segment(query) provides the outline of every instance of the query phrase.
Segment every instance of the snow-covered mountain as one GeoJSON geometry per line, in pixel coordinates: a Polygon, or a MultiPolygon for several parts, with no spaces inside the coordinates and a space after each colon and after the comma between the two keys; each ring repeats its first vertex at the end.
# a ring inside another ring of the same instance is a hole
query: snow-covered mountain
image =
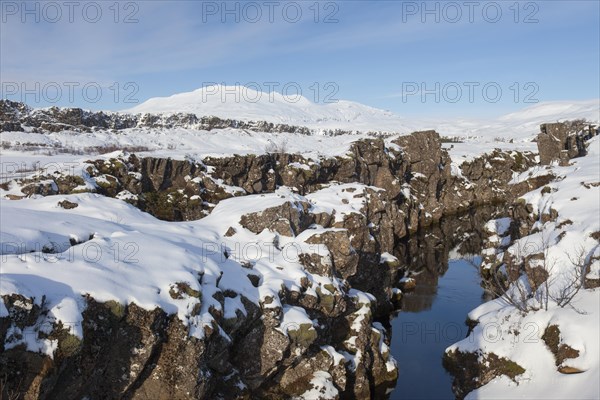
{"type": "Polygon", "coordinates": [[[267,93],[261,92],[242,86],[208,86],[193,91],[165,97],[152,98],[137,106],[123,111],[131,113],[170,113],[185,112],[203,116],[213,115],[218,117],[242,120],[262,120],[271,122],[305,126],[318,129],[341,129],[363,131],[385,131],[403,133],[427,129],[435,129],[444,135],[520,138],[531,137],[539,133],[539,124],[558,120],[584,118],[596,122],[600,121],[600,99],[580,101],[556,101],[539,103],[515,112],[487,120],[465,119],[410,118],[355,102],[341,100],[335,103],[317,104],[302,96],[287,97],[277,92],[267,93]]]}
{"type": "Polygon", "coordinates": [[[406,119],[389,112],[354,102],[341,100],[333,103],[317,104],[302,96],[285,96],[277,92],[265,93],[242,86],[218,86],[205,87],[189,92],[177,94],[167,97],[152,98],[137,106],[125,111],[132,113],[193,113],[199,116],[213,115],[222,118],[257,121],[262,120],[275,123],[306,126],[312,128],[334,129],[377,130],[400,132],[407,132],[415,130],[415,126],[406,119]]]}

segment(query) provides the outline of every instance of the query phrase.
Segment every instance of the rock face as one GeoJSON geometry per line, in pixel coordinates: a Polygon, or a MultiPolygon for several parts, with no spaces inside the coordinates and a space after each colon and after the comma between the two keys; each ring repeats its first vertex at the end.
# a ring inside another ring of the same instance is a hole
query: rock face
{"type": "MultiPolygon", "coordinates": [[[[482,285],[491,299],[502,296],[508,306],[495,312],[485,307],[471,313],[477,319],[467,321],[470,331],[468,338],[450,347],[444,357],[444,366],[454,376],[453,389],[457,398],[463,398],[470,392],[503,375],[513,379],[527,370],[529,376],[540,376],[540,371],[518,359],[521,349],[518,340],[519,330],[514,330],[514,320],[523,327],[525,319],[539,312],[555,312],[563,308],[573,307],[570,302],[578,293],[598,287],[597,273],[598,255],[594,254],[595,247],[572,249],[572,242],[560,243],[568,235],[581,235],[578,243],[586,243],[588,238],[594,239],[596,247],[600,236],[595,225],[585,225],[586,217],[578,219],[577,214],[581,207],[590,208],[590,203],[575,203],[582,198],[597,196],[591,190],[600,186],[593,172],[585,182],[576,171],[594,171],[596,159],[592,152],[574,165],[568,163],[570,158],[586,155],[585,149],[597,144],[596,140],[589,142],[580,142],[594,135],[595,128],[574,129],[575,123],[542,124],[542,132],[538,137],[541,161],[548,164],[557,162],[570,168],[545,167],[546,173],[517,188],[530,192],[512,202],[502,218],[492,219],[485,224],[481,267],[482,285]],[[499,330],[497,337],[502,337],[502,342],[511,343],[511,359],[503,359],[492,352],[498,347],[486,343],[487,328],[497,321],[499,330]],[[508,291],[518,279],[525,284],[528,290],[520,293],[508,291]],[[556,268],[567,277],[572,273],[570,280],[556,283],[556,268]],[[558,253],[566,254],[563,259],[556,259],[558,253]],[[564,206],[565,200],[574,203],[564,206]],[[550,142],[553,147],[543,147],[550,142]],[[524,190],[532,184],[532,189],[524,190]]],[[[563,374],[576,374],[584,372],[578,365],[576,359],[582,355],[586,347],[560,334],[572,320],[557,318],[540,327],[540,338],[553,356],[556,370],[563,374]]],[[[578,320],[581,332],[585,330],[585,318],[578,320]]],[[[587,214],[595,214],[593,207],[587,214]]]]}
{"type": "Polygon", "coordinates": [[[453,390],[458,400],[462,399],[471,391],[486,384],[496,377],[503,375],[513,380],[526,371],[520,365],[512,361],[492,353],[481,354],[475,353],[456,351],[445,353],[443,360],[444,366],[455,378],[453,384],[453,390]]]}
{"type": "MultiPolygon", "coordinates": [[[[529,190],[547,182],[544,178],[534,177],[515,184],[509,184],[514,172],[523,172],[535,164],[535,156],[530,153],[494,151],[462,165],[462,176],[454,176],[450,157],[441,147],[439,135],[433,131],[424,131],[396,138],[387,147],[383,139],[364,139],[353,143],[345,156],[312,160],[296,154],[283,153],[206,158],[201,163],[179,160],[151,158],[139,158],[133,155],[109,159],[90,160],[85,168],[86,178],[94,182],[95,189],[81,189],[82,176],[39,174],[36,179],[29,178],[21,181],[23,195],[42,194],[67,194],[79,190],[93,190],[107,196],[121,198],[162,219],[171,221],[192,220],[205,216],[221,200],[235,196],[273,192],[279,186],[293,187],[301,194],[311,193],[332,182],[350,183],[355,182],[384,189],[382,201],[395,204],[391,220],[382,222],[387,228],[388,241],[392,241],[390,231],[398,239],[440,220],[442,216],[462,212],[474,206],[510,201],[529,190]]],[[[382,207],[379,203],[373,205],[374,209],[382,207]]]]}
{"type": "MultiPolygon", "coordinates": [[[[210,310],[215,323],[204,328],[204,339],[191,338],[181,321],[159,309],[146,310],[133,303],[125,305],[85,298],[87,306],[83,319],[83,339],[74,336],[59,324],[34,333],[57,341],[54,358],[26,351],[24,347],[4,347],[16,336],[30,333],[45,309],[31,299],[18,295],[2,296],[9,315],[0,318],[0,377],[8,376],[7,384],[2,386],[3,397],[18,392],[25,398],[154,398],[161,399],[234,398],[294,398],[315,387],[313,380],[315,371],[337,391],[339,398],[382,398],[397,378],[397,369],[389,354],[389,335],[377,321],[385,319],[393,309],[403,262],[382,259],[381,253],[396,253],[400,260],[412,260],[423,251],[407,238],[421,229],[475,206],[510,201],[544,181],[537,177],[512,185],[511,179],[535,164],[534,154],[496,151],[461,165],[461,174],[453,173],[451,161],[435,131],[423,131],[386,142],[380,138],[355,141],[344,156],[312,160],[296,154],[278,153],[212,158],[196,162],[129,155],[87,161],[81,176],[47,171],[3,186],[4,191],[17,185],[22,193],[11,197],[77,193],[87,191],[122,199],[161,219],[171,221],[196,220],[208,215],[220,201],[236,196],[271,193],[283,185],[307,198],[240,216],[238,228],[254,234],[269,230],[282,239],[307,235],[307,244],[324,246],[329,254],[302,254],[301,261],[305,271],[342,284],[311,287],[307,281],[294,291],[285,287],[258,305],[232,290],[219,291],[211,298],[222,305],[234,298],[247,310],[227,319],[217,307],[210,310]],[[335,210],[313,212],[309,195],[341,183],[358,183],[370,186],[363,189],[343,188],[344,195],[363,204],[361,211],[338,215],[335,210]],[[304,310],[313,324],[282,325],[282,314],[294,306],[304,310]],[[309,235],[308,230],[316,225],[323,230],[309,235]]],[[[193,127],[199,129],[234,127],[260,131],[309,133],[302,128],[260,123],[246,123],[180,114],[165,116],[92,113],[77,109],[32,110],[22,104],[2,100],[0,107],[1,130],[33,129],[38,132],[103,129],[193,127]]],[[[200,298],[205,295],[180,285],[169,292],[172,298],[191,296],[200,298]]],[[[260,286],[264,278],[248,264],[248,278],[254,287],[260,286]]],[[[435,251],[435,235],[422,239],[435,251]]],[[[235,237],[237,230],[231,226],[224,236],[235,237]]],[[[60,207],[74,209],[78,203],[62,203],[60,207]]]]}
{"type": "Polygon", "coordinates": [[[443,216],[463,211],[473,206],[507,201],[525,192],[528,187],[525,182],[536,183],[528,179],[518,186],[508,185],[514,172],[522,172],[535,165],[534,154],[518,152],[506,153],[496,151],[464,164],[462,177],[452,175],[451,161],[446,151],[442,150],[439,135],[433,131],[424,131],[397,138],[388,147],[382,139],[360,140],[352,144],[346,156],[316,160],[306,159],[300,155],[276,154],[257,156],[237,156],[221,158],[209,158],[202,161],[212,170],[211,176],[230,186],[240,187],[249,193],[269,192],[281,185],[297,188],[300,193],[309,193],[333,181],[345,183],[356,182],[385,189],[385,201],[396,203],[402,224],[395,222],[395,235],[400,237],[432,224],[443,216]]]}
{"type": "Polygon", "coordinates": [[[554,161],[558,161],[561,166],[568,165],[569,159],[586,155],[585,144],[586,140],[598,134],[596,127],[591,125],[586,125],[582,122],[575,121],[575,123],[554,123],[542,124],[540,127],[541,132],[537,138],[537,142],[540,158],[541,165],[548,165],[554,161]]]}
{"type": "MultiPolygon", "coordinates": [[[[366,237],[376,233],[374,223],[389,218],[383,209],[374,211],[363,208],[356,216],[353,212],[340,219],[326,212],[313,213],[308,202],[300,201],[266,209],[259,213],[244,214],[240,218],[241,228],[253,233],[267,229],[288,236],[307,235],[309,244],[323,245],[328,251],[324,261],[318,257],[306,261],[307,271],[337,284],[314,285],[306,280],[294,291],[283,285],[277,294],[257,304],[231,289],[219,290],[212,296],[222,307],[209,310],[215,322],[204,327],[203,338],[190,337],[188,327],[175,315],[167,315],[162,309],[146,310],[133,303],[125,305],[112,301],[100,303],[86,296],[81,340],[59,322],[40,330],[37,325],[48,311],[41,302],[18,295],[2,296],[8,314],[0,319],[0,376],[6,376],[5,396],[18,393],[27,398],[140,398],[173,399],[252,398],[278,399],[298,397],[315,386],[311,383],[316,371],[326,376],[341,398],[381,398],[393,386],[397,377],[397,368],[389,353],[390,339],[385,329],[375,322],[379,303],[388,303],[391,290],[381,287],[378,299],[350,287],[351,278],[367,274],[366,268],[379,268],[387,274],[389,284],[397,281],[397,265],[382,264],[379,256],[386,244],[366,237]],[[56,342],[54,357],[27,352],[24,345],[8,346],[23,339],[23,335],[30,335],[29,340],[46,338],[56,342]],[[297,322],[286,323],[282,316],[295,307],[307,313],[307,323],[297,322]],[[223,313],[223,304],[232,299],[241,302],[245,311],[231,317],[223,313]],[[271,222],[287,220],[286,230],[271,222]],[[317,223],[322,227],[311,235],[309,227],[317,223]],[[363,245],[358,252],[354,246],[363,245]]],[[[206,295],[182,283],[172,288],[169,295],[176,300],[191,296],[207,303],[206,295]]],[[[348,186],[340,190],[353,195],[356,203],[370,204],[370,198],[383,192],[369,188],[361,190],[348,186]]],[[[251,265],[247,265],[249,279],[256,288],[266,279],[251,265]]]]}
{"type": "MultiPolygon", "coordinates": [[[[311,291],[307,286],[299,292],[282,289],[276,300],[286,307],[301,307],[319,328],[301,325],[288,328],[288,335],[280,331],[282,308],[254,304],[239,294],[227,291],[219,295],[220,303],[235,297],[244,304],[248,314],[227,319],[214,309],[215,326],[206,330],[204,340],[190,339],[180,321],[158,309],[149,311],[135,305],[101,304],[89,298],[81,342],[57,326],[52,329],[60,351],[54,359],[27,353],[21,348],[7,349],[0,358],[0,372],[31,370],[24,387],[27,395],[41,398],[97,396],[98,387],[113,397],[143,398],[148,392],[157,398],[291,398],[310,390],[314,371],[323,371],[342,398],[382,398],[388,388],[393,387],[398,372],[388,352],[389,334],[374,321],[386,319],[399,302],[394,298],[405,261],[382,261],[380,254],[387,252],[411,261],[421,250],[406,238],[411,234],[473,206],[511,200],[520,190],[508,184],[514,172],[522,172],[534,163],[532,154],[494,152],[464,165],[462,176],[454,176],[449,156],[441,147],[439,135],[432,130],[397,138],[388,145],[381,138],[354,142],[346,156],[316,160],[283,153],[206,159],[197,162],[126,155],[86,162],[83,176],[47,173],[16,182],[24,195],[66,194],[89,190],[108,196],[120,198],[162,219],[176,221],[204,218],[221,200],[240,195],[269,193],[284,185],[308,196],[336,182],[371,185],[360,192],[348,187],[345,194],[363,203],[361,212],[338,216],[333,212],[312,213],[310,202],[289,203],[240,216],[240,226],[256,235],[267,229],[283,237],[296,237],[315,225],[327,230],[309,237],[305,243],[327,247],[329,257],[306,254],[300,259],[307,272],[343,282],[348,286],[341,290],[327,285],[311,291]],[[352,294],[351,288],[370,293],[373,298],[352,294]],[[60,356],[63,347],[68,349],[68,356],[60,356]],[[224,340],[221,328],[231,340],[224,340]],[[184,385],[177,377],[187,377],[184,385]]],[[[249,278],[255,286],[261,285],[261,277],[250,269],[249,278]]],[[[224,235],[234,238],[237,232],[232,226],[224,235]]],[[[186,291],[181,289],[171,295],[184,296],[186,291]]],[[[9,317],[2,325],[15,322],[9,317]]]]}

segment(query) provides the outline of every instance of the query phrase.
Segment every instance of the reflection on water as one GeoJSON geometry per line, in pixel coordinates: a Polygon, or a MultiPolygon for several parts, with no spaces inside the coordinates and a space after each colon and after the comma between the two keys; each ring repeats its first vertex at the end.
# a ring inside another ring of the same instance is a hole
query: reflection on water
{"type": "Polygon", "coordinates": [[[445,348],[466,336],[467,328],[464,323],[467,313],[482,302],[482,290],[479,285],[479,278],[476,270],[467,262],[460,260],[451,260],[448,270],[440,279],[437,288],[429,286],[423,294],[416,292],[405,295],[406,304],[416,306],[417,312],[403,310],[392,322],[392,353],[399,365],[399,376],[396,388],[390,399],[454,399],[451,389],[452,378],[442,367],[442,356],[445,348]],[[418,308],[427,304],[426,309],[418,308]]]}
{"type": "Polygon", "coordinates": [[[400,245],[395,253],[404,262],[407,275],[415,279],[416,285],[414,291],[405,294],[402,300],[401,310],[390,323],[392,330],[392,341],[391,350],[399,365],[399,376],[396,388],[390,395],[390,399],[454,399],[451,389],[452,378],[442,367],[442,356],[445,348],[466,336],[468,330],[465,321],[468,312],[485,301],[477,270],[468,260],[462,259],[462,255],[479,254],[482,243],[482,228],[487,220],[500,216],[497,208],[481,208],[466,215],[446,219],[437,226],[412,237],[400,245]]]}

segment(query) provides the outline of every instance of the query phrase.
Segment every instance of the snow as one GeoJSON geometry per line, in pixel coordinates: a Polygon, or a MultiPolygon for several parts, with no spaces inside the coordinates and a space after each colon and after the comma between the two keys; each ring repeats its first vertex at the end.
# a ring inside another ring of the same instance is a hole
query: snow
{"type": "Polygon", "coordinates": [[[301,395],[300,399],[307,400],[320,400],[337,399],[339,394],[338,390],[333,384],[333,380],[332,376],[328,373],[324,371],[316,371],[313,373],[313,377],[310,382],[312,388],[301,395]]]}
{"type": "Polygon", "coordinates": [[[466,138],[486,138],[492,140],[496,138],[517,139],[518,143],[527,138],[530,139],[538,133],[540,124],[557,120],[585,118],[594,121],[600,121],[600,100],[596,99],[583,101],[556,101],[539,103],[518,111],[489,120],[463,119],[444,120],[436,119],[410,118],[350,101],[342,100],[324,104],[317,104],[302,96],[285,96],[277,92],[265,93],[242,86],[225,86],[218,85],[204,87],[193,91],[160,98],[154,98],[123,112],[136,113],[171,113],[184,112],[205,116],[256,121],[263,120],[270,122],[304,126],[316,129],[345,129],[359,131],[379,131],[405,133],[419,130],[434,129],[444,135],[466,138]]]}
{"type": "Polygon", "coordinates": [[[328,345],[323,345],[325,346],[321,346],[321,349],[327,352],[332,359],[334,365],[338,365],[345,360],[345,357],[334,349],[332,346],[328,345]]]}
{"type": "MultiPolygon", "coordinates": [[[[89,295],[99,302],[115,300],[123,304],[134,303],[146,309],[159,307],[169,314],[175,314],[190,328],[190,334],[201,338],[204,334],[203,327],[211,324],[210,306],[222,312],[225,318],[235,318],[239,312],[246,314],[240,295],[266,308],[282,307],[278,296],[282,286],[299,291],[303,277],[310,282],[309,293],[319,286],[332,285],[338,290],[344,290],[338,280],[311,274],[305,271],[297,256],[301,252],[312,252],[328,258],[330,254],[323,245],[306,244],[305,239],[327,230],[316,226],[295,238],[284,238],[268,230],[255,235],[239,224],[240,216],[284,204],[313,203],[311,212],[329,209],[344,212],[358,212],[358,202],[343,205],[341,194],[351,187],[356,195],[367,188],[355,183],[329,187],[309,198],[303,197],[284,187],[273,193],[232,198],[220,202],[209,216],[197,221],[176,223],[161,221],[120,200],[89,193],[26,198],[16,201],[3,198],[0,202],[1,219],[0,242],[2,250],[2,278],[0,282],[0,295],[19,293],[34,300],[39,305],[43,295],[49,312],[38,325],[62,322],[76,336],[81,336],[81,314],[85,307],[84,295],[89,295]],[[239,295],[226,298],[223,307],[213,296],[216,292],[231,290],[239,295]],[[57,205],[62,199],[77,203],[78,207],[67,210],[57,205]],[[178,297],[170,293],[181,284],[187,285],[190,291],[181,291],[178,297]],[[259,275],[260,287],[254,287],[247,274],[259,275]],[[233,237],[223,236],[230,226],[237,230],[233,237]],[[199,292],[201,299],[191,295],[192,291],[199,292]],[[243,264],[252,264],[252,269],[244,268],[243,264]],[[201,304],[200,312],[196,315],[197,304],[201,304]],[[279,246],[274,245],[279,237],[279,246]]],[[[281,325],[283,331],[302,324],[313,324],[302,308],[284,305],[281,325]]],[[[46,343],[43,348],[34,340],[26,345],[33,351],[43,350],[51,354],[53,347],[46,343]]],[[[370,302],[368,295],[354,290],[351,295],[370,302]]],[[[21,342],[13,338],[11,346],[21,342]]],[[[3,305],[0,314],[8,312],[3,305]]]]}
{"type": "Polygon", "coordinates": [[[308,324],[313,330],[312,325],[313,325],[312,321],[308,316],[305,310],[300,307],[284,305],[283,310],[283,317],[281,323],[280,330],[287,334],[291,330],[299,330],[301,325],[308,324]]]}
{"type": "Polygon", "coordinates": [[[503,235],[507,232],[509,228],[511,223],[511,219],[507,217],[504,218],[494,219],[487,222],[485,226],[486,231],[490,233],[495,233],[499,235],[503,235]]]}
{"type": "Polygon", "coordinates": [[[515,173],[509,184],[516,184],[536,177],[548,175],[551,170],[549,166],[538,165],[533,167],[528,170],[521,173],[515,173]]]}
{"type": "Polygon", "coordinates": [[[134,200],[138,197],[127,190],[123,190],[116,195],[116,198],[122,200],[126,201],[127,200],[134,200]]]}
{"type": "MultiPolygon", "coordinates": [[[[326,291],[325,285],[344,290],[339,280],[307,273],[297,258],[299,253],[315,253],[330,263],[330,254],[324,246],[306,244],[309,237],[328,231],[316,225],[296,237],[286,238],[268,230],[255,234],[240,226],[240,216],[285,204],[310,203],[312,213],[334,213],[336,222],[361,210],[369,200],[364,184],[332,184],[304,197],[283,186],[274,193],[222,200],[208,216],[198,221],[174,223],[160,221],[124,202],[135,196],[124,190],[114,199],[88,193],[65,196],[33,197],[16,201],[0,198],[2,273],[0,295],[19,293],[40,304],[43,295],[48,312],[33,328],[9,327],[5,349],[25,344],[29,350],[53,356],[57,341],[39,339],[35,329],[46,329],[59,321],[79,338],[86,294],[100,301],[134,302],[147,310],[159,307],[186,323],[192,336],[203,338],[205,327],[213,322],[211,306],[230,319],[246,313],[241,296],[265,308],[282,308],[281,330],[287,333],[290,327],[313,323],[302,308],[280,304],[279,295],[282,287],[298,291],[303,277],[311,284],[307,291],[317,297],[316,288],[326,291]],[[185,293],[174,299],[169,292],[181,282],[200,294],[200,299],[185,293]],[[213,297],[216,292],[233,289],[237,295],[225,298],[223,305],[213,297]],[[56,204],[65,199],[80,205],[68,211],[56,204]],[[261,284],[255,288],[247,275],[259,276],[261,284]],[[230,226],[237,232],[231,237],[223,236],[230,226]]],[[[2,150],[1,182],[31,174],[32,169],[48,174],[58,170],[81,176],[90,156],[58,153],[58,148],[75,152],[97,146],[146,146],[148,151],[137,154],[199,161],[209,157],[266,153],[272,144],[285,144],[287,152],[301,154],[313,160],[307,164],[293,163],[290,167],[305,170],[322,157],[344,157],[357,139],[372,138],[366,131],[395,132],[385,139],[386,146],[399,150],[392,142],[398,135],[417,130],[436,129],[441,135],[459,138],[463,143],[444,143],[452,159],[452,174],[461,177],[460,164],[495,149],[536,151],[535,137],[541,123],[580,117],[599,122],[599,100],[542,103],[490,120],[415,120],[349,101],[318,105],[305,98],[292,99],[276,94],[263,94],[257,102],[246,101],[260,93],[218,86],[150,100],[128,111],[137,113],[184,112],[243,120],[259,120],[305,126],[314,129],[314,134],[250,132],[232,128],[207,131],[192,129],[125,129],[116,134],[108,131],[43,133],[2,132],[2,141],[14,147],[2,150]],[[323,129],[345,129],[358,133],[335,136],[321,135],[323,129]],[[26,142],[41,148],[28,152],[19,147],[26,142]],[[235,101],[235,94],[222,98],[221,93],[236,91],[243,101],[235,101]]],[[[487,302],[471,312],[469,318],[480,321],[470,336],[448,349],[490,352],[511,359],[527,370],[516,382],[501,376],[470,394],[468,398],[598,398],[600,289],[579,291],[570,307],[561,308],[551,302],[549,309],[522,314],[501,300],[487,302]],[[559,325],[563,342],[580,351],[579,357],[565,361],[570,366],[585,371],[577,375],[558,374],[552,354],[540,338],[548,324],[559,325]]],[[[600,257],[600,247],[589,234],[600,231],[600,138],[593,139],[589,146],[589,155],[565,167],[536,168],[513,177],[513,184],[533,176],[551,173],[558,177],[547,194],[541,188],[522,196],[540,214],[558,210],[559,220],[536,224],[539,232],[522,239],[505,251],[516,252],[520,246],[532,254],[545,248],[555,267],[550,272],[552,290],[557,291],[573,277],[572,259],[581,248],[585,258],[600,257]]],[[[310,388],[302,398],[334,398],[338,393],[328,373],[315,370],[310,388]]],[[[350,328],[357,333],[371,312],[372,295],[352,289],[347,293],[360,305],[350,328]]],[[[509,219],[491,220],[486,227],[500,245],[505,245],[509,219]]],[[[336,351],[332,346],[321,346],[335,361],[356,365],[363,355],[336,351]]],[[[588,278],[600,275],[600,261],[594,261],[588,278]]],[[[214,181],[231,194],[240,194],[242,190],[214,181]]],[[[106,160],[123,155],[122,151],[93,157],[106,160]]],[[[6,306],[0,300],[0,318],[9,315],[6,306]]],[[[393,262],[396,258],[385,252],[381,261],[393,262]]],[[[20,193],[17,187],[10,187],[3,195],[20,193]]],[[[401,193],[410,198],[410,187],[404,186],[401,193]]],[[[357,336],[350,336],[346,342],[351,348],[357,336]]],[[[391,357],[386,364],[391,369],[395,363],[391,357]]],[[[388,347],[381,341],[379,350],[386,351],[388,347]]],[[[88,180],[81,188],[94,186],[88,180]]],[[[487,249],[492,255],[498,249],[487,249]]]]}
{"type": "MultiPolygon", "coordinates": [[[[212,156],[219,157],[237,154],[265,154],[275,144],[288,152],[302,154],[309,158],[344,156],[354,141],[373,137],[366,132],[388,132],[393,135],[385,139],[390,148],[398,147],[390,142],[397,136],[415,131],[433,129],[443,136],[458,138],[462,143],[444,143],[444,148],[448,149],[453,162],[457,166],[495,148],[504,150],[535,151],[537,145],[531,141],[538,134],[540,123],[572,118],[586,118],[591,121],[600,122],[599,100],[541,103],[507,115],[485,120],[470,120],[458,119],[444,120],[407,118],[361,104],[345,101],[327,104],[315,104],[304,98],[294,102],[277,93],[263,93],[259,102],[251,102],[258,95],[248,88],[217,87],[215,91],[239,91],[239,102],[231,94],[222,99],[220,94],[211,95],[214,89],[205,88],[164,98],[151,99],[127,111],[138,113],[158,113],[191,112],[201,116],[214,115],[225,118],[283,123],[313,128],[313,134],[257,132],[231,128],[207,131],[188,128],[161,129],[133,128],[121,130],[116,134],[108,130],[97,130],[90,132],[65,131],[56,133],[3,132],[2,143],[13,147],[2,151],[5,161],[1,173],[6,180],[19,169],[28,168],[34,163],[64,162],[83,158],[64,156],[61,152],[90,152],[94,148],[113,146],[124,148],[129,146],[144,147],[149,150],[137,154],[197,160],[212,156]],[[323,129],[343,129],[353,133],[336,136],[321,135],[323,129]],[[29,152],[24,145],[33,146],[29,152]],[[46,154],[58,154],[52,158],[46,154]]],[[[307,165],[299,164],[292,167],[307,169],[307,165]]],[[[460,174],[459,170],[453,169],[453,173],[460,174]]]]}
{"type": "MultiPolygon", "coordinates": [[[[362,214],[361,211],[368,201],[368,196],[364,192],[367,186],[356,184],[335,184],[306,196],[309,201],[313,204],[312,212],[316,214],[324,212],[330,214],[335,214],[335,222],[342,222],[346,215],[354,213],[362,214]]],[[[381,189],[374,187],[369,187],[371,190],[380,191],[381,189]]]]}
{"type": "Polygon", "coordinates": [[[131,113],[191,113],[201,116],[215,116],[225,119],[237,119],[247,121],[263,121],[321,129],[348,129],[365,131],[372,130],[381,130],[407,133],[415,129],[411,126],[407,126],[407,121],[389,112],[350,101],[339,101],[322,104],[314,103],[302,96],[285,96],[275,91],[266,93],[242,86],[225,86],[217,85],[204,87],[191,92],[177,94],[167,97],[153,98],[124,112],[131,113]]]}
{"type": "Polygon", "coordinates": [[[297,162],[294,162],[287,165],[291,166],[290,167],[298,169],[306,170],[310,171],[310,166],[306,164],[302,164],[297,162]]]}
{"type": "Polygon", "coordinates": [[[34,352],[43,354],[52,357],[58,346],[58,340],[42,339],[37,339],[37,333],[30,326],[22,330],[16,326],[12,326],[7,330],[6,337],[6,341],[4,347],[7,350],[14,348],[21,345],[25,345],[28,350],[34,352]]]}
{"type": "MultiPolygon", "coordinates": [[[[587,314],[581,314],[572,309],[560,308],[547,312],[541,311],[522,315],[503,308],[497,312],[490,311],[478,317],[480,322],[471,336],[453,347],[464,351],[480,349],[514,361],[527,371],[517,379],[518,385],[505,377],[496,378],[486,385],[468,395],[468,399],[484,398],[495,399],[521,398],[534,399],[564,399],[568,398],[587,399],[597,399],[599,395],[598,378],[600,371],[598,364],[599,345],[598,334],[600,323],[598,308],[598,290],[581,293],[574,306],[587,311],[587,314]],[[558,323],[563,341],[580,352],[580,357],[573,359],[567,359],[564,364],[586,371],[582,373],[565,375],[558,372],[552,354],[541,338],[546,327],[558,323]],[[520,331],[519,335],[512,334],[516,330],[520,331]]],[[[477,315],[473,313],[470,317],[477,315]]]]}
{"type": "Polygon", "coordinates": [[[391,254],[387,252],[385,252],[381,254],[381,258],[380,263],[388,263],[397,262],[399,261],[398,258],[391,254]]]}
{"type": "MultiPolygon", "coordinates": [[[[193,159],[200,160],[206,157],[219,157],[252,154],[266,154],[271,142],[280,143],[285,138],[287,152],[302,154],[312,158],[342,156],[347,153],[352,143],[363,138],[373,138],[366,134],[351,134],[336,136],[306,135],[297,133],[275,133],[244,131],[231,128],[206,131],[202,130],[179,128],[165,130],[132,128],[123,130],[116,135],[109,131],[97,131],[92,133],[66,132],[39,134],[16,132],[2,132],[2,141],[14,145],[24,140],[36,145],[48,146],[46,150],[37,150],[31,154],[31,162],[42,160],[41,165],[56,160],[45,155],[63,147],[72,152],[83,151],[87,148],[109,146],[125,147],[130,146],[147,146],[148,151],[135,152],[139,155],[148,155],[178,159],[193,159]],[[57,143],[56,147],[48,143],[57,143]],[[77,140],[73,141],[74,136],[77,140]]],[[[15,167],[21,167],[23,150],[2,150],[2,153],[16,162],[15,167]]],[[[82,159],[82,156],[69,158],[82,159]]],[[[6,172],[12,172],[5,166],[6,172]]],[[[27,167],[32,164],[26,162],[27,167]]]]}
{"type": "MultiPolygon", "coordinates": [[[[529,192],[523,197],[539,214],[549,213],[551,208],[558,211],[558,220],[544,223],[538,221],[535,226],[538,231],[517,241],[507,250],[513,254],[523,256],[543,252],[546,256],[546,263],[539,261],[539,266],[545,266],[549,273],[549,305],[547,311],[539,301],[544,292],[544,287],[538,288],[536,296],[528,300],[528,304],[535,309],[524,313],[517,310],[503,299],[499,299],[484,303],[469,314],[469,318],[478,322],[470,336],[446,349],[475,352],[492,353],[518,363],[527,371],[516,378],[516,383],[505,377],[497,378],[466,396],[471,399],[480,398],[500,399],[511,398],[546,399],[562,399],[566,398],[593,399],[600,398],[598,379],[600,375],[600,342],[600,289],[582,289],[574,297],[570,305],[560,307],[555,299],[577,276],[576,269],[578,264],[600,256],[600,245],[589,235],[600,230],[600,168],[600,136],[588,142],[588,156],[571,160],[571,165],[564,167],[552,166],[551,171],[559,178],[550,184],[553,190],[542,193],[542,188],[529,192]],[[579,357],[566,359],[563,365],[579,369],[582,373],[566,375],[558,372],[553,355],[542,339],[544,332],[549,325],[558,325],[562,342],[579,351],[579,357]]],[[[507,229],[507,219],[491,220],[487,225],[488,231],[500,234],[507,229]]],[[[593,261],[591,270],[597,272],[599,261],[593,261]]],[[[521,283],[528,287],[526,280],[521,283]]]]}

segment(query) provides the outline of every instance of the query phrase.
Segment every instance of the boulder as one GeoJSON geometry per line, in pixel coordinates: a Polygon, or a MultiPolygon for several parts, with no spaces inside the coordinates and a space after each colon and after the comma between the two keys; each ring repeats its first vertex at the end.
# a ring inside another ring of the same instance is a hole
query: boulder
{"type": "MultiPolygon", "coordinates": [[[[539,127],[541,132],[537,137],[537,144],[540,157],[540,163],[543,165],[548,165],[553,162],[558,161],[560,166],[568,165],[570,159],[582,156],[586,154],[584,139],[584,130],[579,131],[580,127],[566,122],[564,123],[551,123],[543,124],[539,127]]],[[[590,132],[594,129],[590,127],[590,132]]]]}

